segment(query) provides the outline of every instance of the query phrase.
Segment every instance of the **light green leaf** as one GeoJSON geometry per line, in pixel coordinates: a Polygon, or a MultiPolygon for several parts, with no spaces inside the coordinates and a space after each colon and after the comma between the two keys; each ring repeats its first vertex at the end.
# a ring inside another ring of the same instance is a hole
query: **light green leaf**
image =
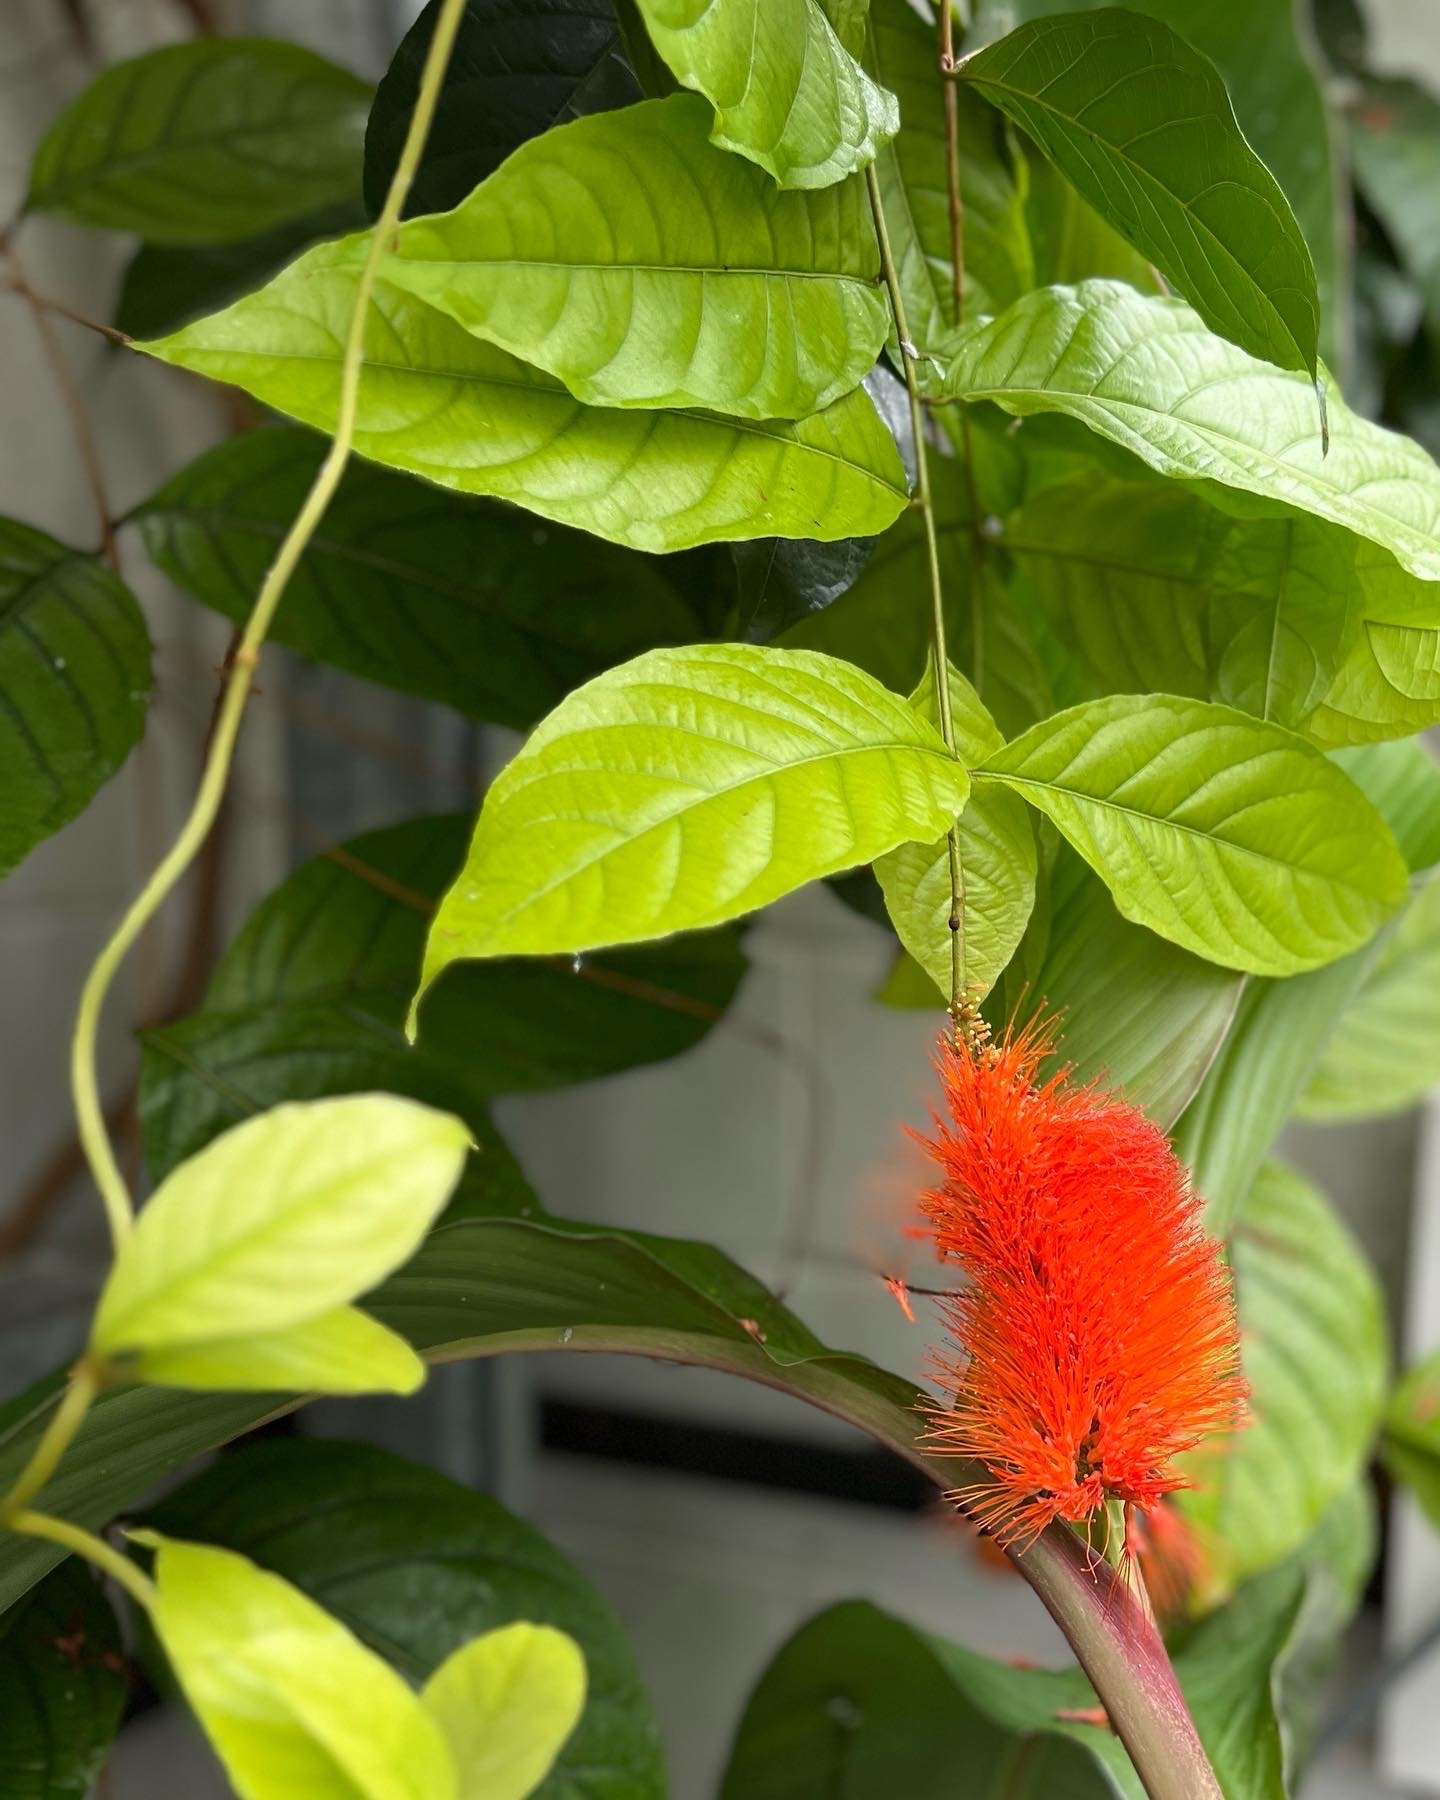
{"type": "Polygon", "coordinates": [[[470,1140],[462,1121],[409,1100],[376,1094],[281,1106],[227,1132],[169,1176],[152,1197],[119,1255],[101,1296],[91,1346],[102,1358],[125,1358],[149,1351],[190,1350],[249,1333],[265,1336],[312,1322],[370,1288],[411,1254],[451,1194],[470,1140]]]}
{"type": "Polygon", "coordinates": [[[708,109],[695,96],[679,94],[574,121],[525,144],[453,211],[402,225],[385,275],[474,334],[549,372],[587,404],[627,407],[700,407],[749,419],[800,418],[854,390],[875,363],[891,323],[864,183],[858,176],[813,193],[779,190],[763,171],[707,142],[708,109]]]}
{"type": "Polygon", "coordinates": [[[338,1622],[290,1584],[230,1551],[159,1538],[156,1565],[158,1596],[150,1616],[177,1676],[242,1800],[460,1800],[456,1772],[443,1733],[402,1678],[338,1622]]]}
{"type": "Polygon", "coordinates": [[[759,164],[784,187],[823,188],[864,167],[899,128],[899,110],[894,97],[873,83],[845,49],[817,0],[638,0],[638,7],[654,45],[683,86],[700,91],[716,109],[713,142],[759,164]]]}
{"type": "Polygon", "coordinates": [[[90,225],[135,232],[151,243],[212,243],[245,237],[358,194],[361,150],[371,88],[358,78],[298,45],[279,41],[213,36],[170,45],[108,68],[59,116],[41,141],[33,163],[27,206],[90,225]]]}
{"type": "Polygon", "coordinates": [[[1118,696],[1077,706],[1043,721],[987,760],[975,780],[1001,780],[1046,814],[1109,886],[1122,914],[1204,957],[1251,973],[1287,974],[1318,966],[1365,942],[1405,898],[1406,868],[1388,828],[1349,778],[1298,737],[1227,708],[1163,696],[1118,696]]]}
{"type": "Polygon", "coordinates": [[[1386,1408],[1381,1448],[1383,1459],[1391,1474],[1409,1487],[1432,1524],[1440,1530],[1440,1350],[1434,1351],[1404,1373],[1386,1408]]]}
{"type": "MultiPolygon", "coordinates": [[[[511,500],[546,517],[643,550],[675,549],[720,539],[782,536],[830,539],[881,532],[908,503],[905,477],[893,439],[862,390],[797,423],[730,420],[693,412],[639,412],[585,407],[552,377],[475,338],[455,323],[382,278],[369,316],[355,440],[357,453],[461,491],[511,500]]],[[[334,428],[343,337],[367,240],[362,234],[312,249],[265,288],[159,342],[137,347],[170,363],[243,387],[266,404],[327,432],[334,428]]]]}
{"type": "MultiPolygon", "coordinates": [[[[960,939],[962,975],[966,991],[977,1001],[987,995],[1021,941],[1034,904],[1037,861],[1034,834],[1023,804],[1015,794],[984,790],[973,794],[959,818],[956,831],[964,898],[960,939]]],[[[940,995],[949,998],[952,977],[951,882],[948,843],[943,839],[931,844],[909,843],[876,861],[874,869],[901,944],[932,978],[940,995]]],[[[951,705],[957,752],[966,763],[980,762],[1003,746],[1004,738],[964,675],[950,668],[951,705]]],[[[933,669],[929,669],[911,704],[933,721],[938,718],[933,669]]]]}
{"type": "Polygon", "coordinates": [[[451,961],[469,957],[572,951],[660,936],[736,918],[813,879],[871,860],[907,840],[933,838],[962,806],[970,787],[963,764],[949,756],[937,732],[895,695],[848,664],[811,653],[735,645],[652,652],[587,683],[545,720],[489,789],[467,861],[435,918],[427,948],[421,992],[451,961]]]}
{"type": "Polygon", "coordinates": [[[1321,1194],[1298,1173],[1278,1162],[1268,1162],[1244,1200],[1229,1245],[1240,1322],[1243,1371],[1250,1391],[1244,1428],[1212,1437],[1183,1460],[1184,1473],[1197,1485],[1176,1495],[1175,1503],[1202,1535],[1209,1601],[1295,1551],[1334,1501],[1356,1483],[1368,1460],[1386,1389],[1387,1335],[1379,1286],[1364,1254],[1321,1194]]]}
{"type": "MultiPolygon", "coordinates": [[[[898,97],[901,110],[900,133],[880,153],[875,164],[911,338],[924,354],[956,326],[951,235],[947,192],[944,93],[937,72],[936,28],[906,0],[870,0],[867,63],[880,81],[898,97]]],[[[957,93],[959,144],[963,170],[965,298],[971,316],[999,310],[1034,285],[1034,266],[1022,201],[1023,182],[1003,144],[1000,121],[976,95],[957,93]]]]}
{"type": "Polygon", "coordinates": [[[586,1672],[583,1656],[572,1638],[553,1627],[520,1622],[487,1633],[456,1650],[429,1678],[421,1693],[422,1704],[443,1730],[459,1774],[458,1800],[524,1800],[544,1779],[580,1717],[585,1702],[586,1672]]]}
{"type": "Polygon", "coordinates": [[[1432,879],[1421,888],[1384,942],[1367,975],[1352,998],[1297,1104],[1299,1116],[1321,1120],[1358,1118],[1397,1111],[1416,1103],[1440,1080],[1440,883],[1432,879]]]}
{"type": "Polygon", "coordinates": [[[1211,62],[1161,22],[1127,10],[1107,10],[1037,19],[960,63],[959,76],[1024,128],[1089,202],[1183,292],[1208,325],[1255,356],[1316,376],[1319,306],[1311,257],[1284,193],[1242,136],[1223,82],[1211,62]]]}
{"type": "Polygon", "coordinates": [[[385,1392],[408,1396],[424,1384],[425,1366],[405,1340],[356,1307],[344,1306],[270,1333],[250,1333],[143,1351],[136,1359],[131,1372],[155,1385],[210,1391],[322,1393],[335,1395],[385,1392]]]}
{"type": "Polygon", "coordinates": [[[151,682],[150,646],[140,609],[129,591],[95,557],[74,551],[27,524],[0,518],[0,795],[0,876],[18,863],[37,843],[77,815],[121,765],[141,734],[151,682]]]}
{"type": "MultiPolygon", "coordinates": [[[[525,729],[581,681],[656,644],[693,641],[706,631],[668,563],[560,528],[543,528],[512,507],[457,494],[354,460],[287,587],[272,637],[314,658],[387,686],[443,702],[474,718],[525,729]]],[[[175,475],[131,514],[150,559],[193,596],[238,625],[247,619],[260,583],[326,452],[324,439],[300,430],[262,430],[229,437],[175,475]]]]}
{"type": "Polygon", "coordinates": [[[1031,293],[997,317],[958,334],[942,375],[919,365],[932,397],[993,401],[1012,414],[1056,413],[1073,417],[1168,477],[1210,481],[1329,520],[1381,545],[1424,581],[1440,580],[1440,469],[1415,443],[1357,417],[1330,391],[1330,452],[1324,456],[1314,422],[1315,397],[1307,378],[1256,361],[1206,329],[1199,317],[1180,300],[1144,297],[1115,282],[1092,281],[1031,293]]]}

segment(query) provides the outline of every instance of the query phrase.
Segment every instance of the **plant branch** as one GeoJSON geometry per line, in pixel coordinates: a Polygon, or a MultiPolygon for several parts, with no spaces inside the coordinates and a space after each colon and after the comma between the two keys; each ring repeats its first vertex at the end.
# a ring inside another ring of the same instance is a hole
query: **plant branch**
{"type": "Polygon", "coordinates": [[[105,1205],[116,1250],[122,1247],[134,1225],[130,1196],[105,1129],[99,1096],[95,1051],[101,1010],[119,964],[197,854],[218,815],[259,653],[289,581],[338,486],[348,460],[354,433],[370,303],[380,263],[399,221],[423,149],[463,9],[463,0],[445,0],[433,33],[406,141],[359,278],[343,351],[334,437],[311,489],[264,580],[230,669],[211,746],[192,809],[174,842],[96,960],[83,989],[72,1043],[71,1079],[80,1140],[105,1205]]]}
{"type": "MultiPolygon", "coordinates": [[[[943,587],[936,522],[929,476],[924,413],[913,366],[918,352],[910,336],[898,274],[888,232],[878,176],[873,161],[866,169],[867,186],[908,395],[916,460],[916,495],[924,524],[932,613],[932,643],[937,707],[942,737],[952,756],[957,754],[949,684],[943,587]]],[[[956,827],[953,823],[947,835],[950,886],[951,980],[950,1013],[956,1032],[970,1042],[974,1038],[979,1014],[965,987],[963,930],[964,918],[964,891],[956,827]]]]}
{"type": "Polygon", "coordinates": [[[56,1409],[30,1458],[9,1490],[0,1501],[0,1522],[13,1524],[16,1515],[23,1513],[53,1475],[65,1452],[76,1436],[101,1385],[99,1372],[87,1356],[75,1365],[56,1409]]]}
{"type": "MultiPolygon", "coordinates": [[[[965,217],[960,176],[958,130],[958,92],[954,81],[947,79],[943,82],[948,207],[951,241],[952,285],[956,327],[965,323],[964,267],[965,217]]],[[[949,0],[941,0],[938,10],[939,64],[942,75],[949,77],[955,66],[953,39],[953,11],[949,0]]]]}
{"type": "Polygon", "coordinates": [[[156,1585],[132,1560],[97,1536],[77,1526],[49,1515],[23,1511],[8,1521],[10,1529],[22,1534],[46,1539],[85,1559],[117,1581],[137,1603],[148,1611],[156,1600],[156,1585]]]}

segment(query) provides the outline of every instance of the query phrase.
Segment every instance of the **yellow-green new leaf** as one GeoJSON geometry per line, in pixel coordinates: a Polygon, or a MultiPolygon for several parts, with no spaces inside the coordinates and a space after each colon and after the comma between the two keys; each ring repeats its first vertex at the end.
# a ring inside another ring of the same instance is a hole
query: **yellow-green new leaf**
{"type": "MultiPolygon", "coordinates": [[[[987,995],[1019,945],[1034,907],[1037,861],[1034,833],[1023,804],[1017,795],[989,786],[973,792],[956,825],[963,900],[959,937],[962,983],[972,1000],[987,995]]],[[[948,842],[943,838],[931,844],[907,843],[873,865],[892,922],[905,948],[948,1000],[952,981],[952,888],[948,842]]],[[[950,667],[950,698],[957,752],[967,764],[978,763],[1003,748],[1004,738],[965,675],[950,667]]],[[[929,667],[911,702],[931,719],[937,717],[933,668],[929,667]]]]}
{"type": "Polygon", "coordinates": [[[135,1378],[155,1385],[209,1391],[351,1394],[372,1393],[412,1394],[425,1382],[426,1366],[406,1340],[356,1307],[345,1306],[272,1333],[244,1335],[141,1351],[126,1368],[135,1378]]]}
{"type": "Polygon", "coordinates": [[[161,1538],[156,1557],[157,1599],[150,1616],[182,1688],[218,1753],[241,1800],[460,1800],[455,1768],[442,1730],[399,1674],[355,1638],[343,1625],[285,1581],[230,1551],[161,1538]]]}
{"type": "Polygon", "coordinates": [[[427,945],[422,990],[453,960],[510,954],[568,952],[662,936],[739,917],[814,879],[869,861],[911,839],[930,840],[946,828],[970,791],[965,767],[949,755],[938,733],[901,698],[848,663],[816,653],[739,645],[709,645],[650,652],[585,684],[548,716],[489,789],[464,868],[439,908],[427,945]]]}
{"type": "Polygon", "coordinates": [[[1364,943],[1405,900],[1408,870],[1389,828],[1351,779],[1313,747],[1287,730],[1218,705],[1166,696],[1116,696],[1076,706],[1044,720],[988,759],[975,778],[1002,781],[1047,815],[1110,888],[1121,914],[1209,960],[1254,974],[1288,975],[1319,966],[1364,943]]]}
{"type": "Polygon", "coordinates": [[[694,95],[680,94],[586,117],[527,142],[453,211],[402,225],[385,276],[481,337],[554,375],[587,404],[626,407],[700,407],[751,419],[800,418],[854,390],[875,363],[889,328],[889,305],[879,281],[879,253],[862,178],[808,193],[779,189],[762,170],[708,142],[709,109],[694,95]]]}
{"type": "Polygon", "coordinates": [[[223,1134],[167,1177],[145,1207],[101,1294],[91,1348],[105,1359],[184,1350],[252,1334],[263,1338],[319,1319],[375,1285],[409,1256],[443,1207],[458,1178],[471,1137],[462,1120],[411,1101],[382,1093],[280,1106],[223,1134]]]}
{"type": "Polygon", "coordinates": [[[458,1800],[525,1800],[544,1779],[581,1716],[587,1691],[584,1659],[572,1637],[552,1627],[520,1622],[484,1634],[453,1653],[428,1679],[420,1697],[448,1741],[459,1779],[458,1800]]]}
{"type": "MultiPolygon", "coordinates": [[[[460,491],[504,498],[551,519],[648,552],[677,549],[717,540],[780,536],[831,540],[883,531],[909,504],[905,475],[893,438],[862,389],[797,422],[724,418],[708,412],[587,407],[553,376],[474,336],[444,314],[382,277],[368,315],[355,438],[357,453],[460,491]]],[[[315,246],[262,289],[162,340],[137,347],[165,361],[243,388],[267,405],[329,433],[335,426],[341,354],[368,235],[315,246]]]]}
{"type": "Polygon", "coordinates": [[[715,108],[714,143],[755,161],[784,187],[822,188],[864,167],[900,127],[899,110],[894,97],[875,84],[847,51],[818,0],[636,0],[653,43],[682,85],[702,93],[715,108]]]}

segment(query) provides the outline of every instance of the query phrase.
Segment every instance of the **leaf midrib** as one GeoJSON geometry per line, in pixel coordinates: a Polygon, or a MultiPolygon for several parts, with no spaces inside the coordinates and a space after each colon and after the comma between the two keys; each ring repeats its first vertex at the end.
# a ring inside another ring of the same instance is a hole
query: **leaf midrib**
{"type": "Polygon", "coordinates": [[[390,278],[395,280],[394,265],[455,270],[475,266],[485,269],[552,269],[570,272],[625,275],[639,273],[705,278],[742,277],[750,279],[814,281],[855,286],[883,303],[882,293],[876,284],[878,279],[849,270],[793,269],[745,265],[685,263],[660,263],[624,260],[607,261],[534,257],[425,257],[397,252],[390,260],[390,278]]]}

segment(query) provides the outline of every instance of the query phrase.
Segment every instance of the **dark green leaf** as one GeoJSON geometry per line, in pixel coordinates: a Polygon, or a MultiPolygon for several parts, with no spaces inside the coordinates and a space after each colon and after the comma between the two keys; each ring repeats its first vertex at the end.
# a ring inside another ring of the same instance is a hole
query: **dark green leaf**
{"type": "MultiPolygon", "coordinates": [[[[460,202],[521,144],[572,118],[629,104],[642,93],[628,65],[615,9],[609,0],[466,0],[430,131],[406,204],[405,216],[446,211],[460,202]]],[[[405,36],[375,94],[365,137],[364,186],[366,204],[372,219],[380,212],[407,132],[440,1],[430,0],[405,36]]]]}
{"type": "Polygon", "coordinates": [[[108,68],[60,115],[40,143],[32,168],[27,207],[97,226],[137,232],[150,243],[211,243],[247,237],[356,196],[369,85],[297,44],[216,36],[170,45],[108,68]]]}
{"type": "Polygon", "coordinates": [[[870,559],[874,538],[844,539],[829,544],[800,539],[756,539],[731,546],[737,589],[734,634],[753,642],[765,642],[830,604],[854,585],[870,559]]]}
{"type": "Polygon", "coordinates": [[[258,1443],[227,1456],[150,1511],[145,1522],[156,1531],[237,1551],[301,1589],[413,1682],[421,1684],[448,1655],[484,1632],[521,1620],[558,1627],[575,1639],[584,1653],[588,1681],[585,1713],[550,1775],[535,1792],[546,1800],[660,1800],[665,1788],[658,1727],[619,1620],[581,1574],[538,1533],[495,1502],[436,1473],[366,1445],[299,1441],[258,1443]]]}
{"type": "Polygon", "coordinates": [[[117,1620],[101,1588],[89,1570],[73,1560],[51,1574],[0,1621],[0,1800],[85,1800],[103,1769],[126,1700],[128,1686],[117,1620]]]}
{"type": "Polygon", "coordinates": [[[1317,374],[1319,309],[1314,270],[1303,236],[1279,185],[1245,142],[1221,78],[1211,63],[1161,22],[1118,8],[1036,20],[962,62],[959,75],[1025,129],[1088,201],[1178,287],[1210,326],[1256,357],[1317,374]]]}
{"type": "MultiPolygon", "coordinates": [[[[454,322],[382,279],[371,308],[354,446],[360,454],[459,490],[511,499],[542,515],[644,550],[677,549],[722,539],[781,535],[830,539],[877,533],[898,516],[909,499],[894,440],[860,390],[798,423],[723,419],[707,413],[637,411],[583,406],[551,377],[474,338],[454,322]]],[[[162,359],[244,387],[259,399],[325,431],[335,424],[340,351],[366,246],[364,234],[310,250],[265,289],[144,349],[162,359]]]]}
{"type": "Polygon", "coordinates": [[[12,868],[34,845],[77,815],[120,766],[141,735],[150,688],[150,645],[139,606],[126,588],[95,556],[77,552],[26,524],[0,518],[0,840],[0,875],[12,868]]]}
{"type": "MultiPolygon", "coordinates": [[[[273,635],[299,651],[391,687],[448,703],[472,717],[525,728],[588,677],[652,645],[688,641],[704,633],[666,563],[555,527],[539,527],[511,508],[447,494],[426,484],[359,463],[352,464],[289,584],[273,635]]],[[[260,583],[326,451],[322,439],[297,431],[266,429],[221,443],[174,477],[134,513],[150,557],[181,586],[237,624],[247,618],[260,583]]]]}
{"type": "Polygon", "coordinates": [[[746,967],[734,928],[632,951],[588,957],[577,972],[569,962],[504,962],[453,970],[426,1002],[417,1049],[406,1048],[401,1028],[418,973],[430,912],[464,855],[468,824],[453,818],[421,819],[364,836],[303,866],[258,908],[222,959],[201,1012],[147,1034],[141,1107],[151,1172],[161,1175],[231,1124],[280,1100],[386,1088],[461,1113],[482,1136],[462,1192],[468,1210],[512,1210],[534,1199],[485,1117],[492,1094],[558,1087],[678,1054],[698,1041],[723,1013],[746,967]]]}
{"type": "Polygon", "coordinates": [[[1162,292],[1163,286],[1144,256],[1115,231],[1089,204],[1051,162],[1041,156],[1029,159],[1025,217],[1033,247],[1036,285],[1069,284],[1092,278],[1120,279],[1143,292],[1162,292]]]}
{"type": "Polygon", "coordinates": [[[896,98],[872,82],[847,51],[818,0],[636,0],[653,43],[682,85],[701,92],[715,108],[714,143],[758,163],[784,187],[825,187],[864,167],[900,126],[896,98]]]}

